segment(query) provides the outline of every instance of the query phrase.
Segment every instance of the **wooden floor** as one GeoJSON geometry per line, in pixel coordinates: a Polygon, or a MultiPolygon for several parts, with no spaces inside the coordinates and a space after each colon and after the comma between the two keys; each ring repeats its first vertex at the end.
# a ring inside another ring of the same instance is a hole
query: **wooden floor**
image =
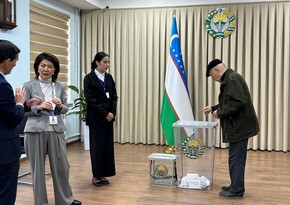
{"type": "MultiPolygon", "coordinates": [[[[227,149],[215,149],[215,163],[213,185],[210,191],[201,190],[183,189],[174,186],[150,185],[149,180],[149,162],[147,157],[152,153],[157,152],[162,153],[164,146],[147,145],[115,144],[115,154],[117,175],[108,179],[112,182],[109,186],[97,187],[91,184],[91,171],[89,151],[84,151],[82,147],[82,143],[79,142],[68,146],[68,157],[70,165],[70,181],[75,199],[82,201],[83,205],[174,205],[180,204],[205,205],[227,204],[244,205],[260,204],[275,205],[290,204],[290,154],[281,152],[253,151],[248,151],[248,157],[246,171],[246,191],[242,199],[225,199],[218,196],[221,186],[229,184],[229,180],[227,164],[227,149]]],[[[33,205],[33,191],[31,185],[19,184],[17,196],[16,205],[33,205]]],[[[49,202],[50,205],[54,205],[54,198],[52,184],[52,179],[50,175],[47,176],[47,187],[49,202]]],[[[20,173],[29,170],[28,161],[21,162],[20,173]]],[[[49,164],[47,168],[49,171],[49,164]]]]}

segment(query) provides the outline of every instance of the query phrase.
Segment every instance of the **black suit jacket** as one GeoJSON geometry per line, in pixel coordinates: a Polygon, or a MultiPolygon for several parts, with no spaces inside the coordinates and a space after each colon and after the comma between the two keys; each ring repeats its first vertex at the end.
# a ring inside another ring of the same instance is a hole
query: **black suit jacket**
{"type": "Polygon", "coordinates": [[[108,114],[110,112],[116,115],[117,99],[117,95],[115,85],[113,78],[109,73],[105,73],[105,79],[106,85],[104,91],[104,86],[96,75],[94,71],[92,71],[84,77],[84,90],[87,103],[87,110],[86,125],[92,126],[101,125],[107,123],[106,117],[108,114]],[[107,91],[109,94],[109,99],[106,95],[107,91]]]}
{"type": "Polygon", "coordinates": [[[19,134],[17,126],[21,121],[24,115],[24,107],[20,105],[16,105],[14,98],[14,94],[13,90],[11,86],[0,73],[0,165],[8,164],[19,159],[21,155],[20,140],[19,134]]]}

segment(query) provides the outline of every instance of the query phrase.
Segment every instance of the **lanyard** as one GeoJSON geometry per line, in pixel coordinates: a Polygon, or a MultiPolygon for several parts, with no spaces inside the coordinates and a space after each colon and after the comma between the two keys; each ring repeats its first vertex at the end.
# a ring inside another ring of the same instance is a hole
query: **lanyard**
{"type": "MultiPolygon", "coordinates": [[[[54,115],[55,117],[56,113],[55,108],[55,104],[52,105],[54,105],[53,110],[49,111],[50,121],[51,126],[53,124],[57,124],[57,119],[53,118],[54,115]],[[51,117],[52,116],[52,119],[51,117]]],[[[51,83],[52,89],[52,99],[56,98],[56,94],[55,83],[53,82],[51,83]]]]}
{"type": "Polygon", "coordinates": [[[104,89],[105,92],[106,88],[106,75],[104,75],[104,81],[103,81],[98,77],[96,73],[95,74],[100,83],[104,89]]]}
{"type": "Polygon", "coordinates": [[[56,98],[56,94],[55,83],[53,81],[52,86],[52,97],[53,99],[56,98]]]}

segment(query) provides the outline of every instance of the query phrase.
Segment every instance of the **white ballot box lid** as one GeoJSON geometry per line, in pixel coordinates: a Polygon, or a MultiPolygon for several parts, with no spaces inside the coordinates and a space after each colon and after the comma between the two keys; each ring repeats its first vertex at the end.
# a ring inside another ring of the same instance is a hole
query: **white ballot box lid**
{"type": "Polygon", "coordinates": [[[165,160],[174,161],[176,160],[176,156],[173,154],[167,154],[157,153],[153,153],[147,157],[149,158],[147,159],[152,160],[165,160]]]}
{"type": "Polygon", "coordinates": [[[215,128],[218,124],[217,122],[205,121],[182,121],[180,120],[176,122],[171,126],[176,127],[185,127],[202,128],[215,128]]]}

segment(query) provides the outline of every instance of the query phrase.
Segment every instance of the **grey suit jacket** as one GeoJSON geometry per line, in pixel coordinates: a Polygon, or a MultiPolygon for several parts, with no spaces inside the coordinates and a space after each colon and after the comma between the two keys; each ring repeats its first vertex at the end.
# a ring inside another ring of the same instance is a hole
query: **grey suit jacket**
{"type": "MultiPolygon", "coordinates": [[[[40,132],[44,131],[49,120],[49,111],[47,110],[38,111],[37,108],[37,104],[40,102],[36,102],[31,108],[31,111],[27,113],[28,119],[25,127],[24,132],[40,132]]],[[[57,119],[58,123],[57,125],[53,125],[54,130],[57,132],[64,132],[65,130],[65,126],[61,114],[63,114],[67,113],[69,109],[67,105],[67,95],[65,87],[62,83],[58,82],[55,82],[55,90],[56,94],[55,95],[56,97],[61,99],[63,106],[61,110],[58,110],[56,106],[55,110],[57,115],[57,119]]],[[[35,79],[25,83],[24,87],[26,91],[26,100],[28,100],[36,96],[40,96],[42,99],[46,99],[42,91],[39,80],[35,79]]]]}

